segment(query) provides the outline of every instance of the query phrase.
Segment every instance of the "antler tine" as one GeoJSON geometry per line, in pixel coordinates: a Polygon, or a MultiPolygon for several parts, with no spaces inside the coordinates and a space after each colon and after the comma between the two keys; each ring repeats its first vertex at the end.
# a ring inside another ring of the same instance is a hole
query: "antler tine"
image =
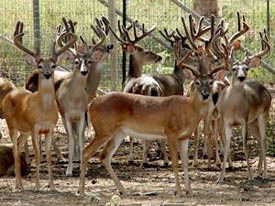
{"type": "Polygon", "coordinates": [[[98,32],[96,32],[100,40],[98,42],[94,42],[94,43],[93,47],[89,50],[90,53],[96,50],[99,46],[103,44],[106,38],[106,33],[99,27],[97,26],[94,28],[93,29],[98,32]]]}
{"type": "Polygon", "coordinates": [[[262,50],[260,52],[250,56],[249,55],[247,50],[246,56],[246,60],[250,61],[252,59],[256,57],[260,58],[266,54],[270,51],[271,47],[269,43],[269,39],[268,38],[265,30],[264,29],[264,34],[261,32],[259,32],[261,39],[262,50]]]}
{"type": "Polygon", "coordinates": [[[107,26],[111,24],[110,23],[109,19],[107,19],[107,18],[103,16],[101,21],[102,21],[104,26],[103,26],[105,34],[106,34],[106,37],[108,35],[110,30],[109,31],[109,26],[107,26]]]}
{"type": "MultiPolygon", "coordinates": [[[[65,31],[58,37],[62,39],[65,35],[69,35],[68,39],[70,40],[63,46],[58,50],[56,51],[55,47],[55,43],[54,41],[52,52],[52,57],[55,59],[57,59],[58,56],[66,50],[73,46],[77,40],[77,35],[73,33],[65,31]]],[[[59,41],[59,40],[60,39],[56,40],[59,41]]]]}
{"type": "Polygon", "coordinates": [[[189,41],[191,45],[193,50],[196,52],[197,51],[197,47],[194,41],[190,35],[190,34],[187,28],[184,17],[181,18],[183,26],[186,36],[189,41]]]}
{"type": "Polygon", "coordinates": [[[241,13],[237,12],[238,22],[238,30],[234,35],[230,37],[228,41],[229,41],[229,44],[231,44],[238,38],[242,35],[246,33],[249,29],[250,28],[248,24],[247,25],[246,20],[243,14],[242,19],[243,19],[242,22],[242,29],[241,27],[241,23],[240,14],[241,13]]]}
{"type": "Polygon", "coordinates": [[[137,35],[137,31],[136,28],[138,23],[137,22],[136,20],[135,22],[133,22],[134,35],[135,39],[132,41],[130,42],[133,44],[137,43],[139,41],[151,33],[156,29],[156,26],[154,25],[153,24],[152,28],[147,31],[146,32],[145,27],[143,23],[141,27],[142,33],[142,35],[140,36],[137,35]]]}
{"type": "Polygon", "coordinates": [[[175,44],[176,41],[174,33],[176,32],[174,31],[173,31],[170,33],[168,32],[166,28],[164,30],[164,34],[160,29],[159,31],[162,36],[168,41],[171,43],[173,44],[171,45],[175,44]],[[173,36],[174,40],[172,38],[173,36]]]}
{"type": "MultiPolygon", "coordinates": [[[[116,39],[122,43],[123,44],[128,44],[128,42],[126,42],[123,38],[119,37],[110,25],[108,25],[109,28],[112,33],[116,39]]],[[[120,20],[118,20],[118,29],[120,33],[121,36],[125,34],[123,34],[123,29],[121,27],[120,20]]]]}
{"type": "Polygon", "coordinates": [[[196,70],[191,66],[184,63],[183,63],[187,57],[191,54],[191,50],[186,50],[185,48],[186,53],[182,56],[182,50],[183,52],[182,45],[182,40],[178,40],[180,41],[177,41],[173,49],[174,49],[174,53],[176,60],[176,62],[177,66],[183,69],[187,69],[191,71],[194,76],[198,77],[200,74],[200,72],[196,70]]]}
{"type": "Polygon", "coordinates": [[[15,31],[14,34],[14,45],[21,50],[27,54],[28,54],[36,58],[36,59],[38,58],[40,54],[39,53],[35,53],[23,45],[22,36],[23,38],[24,32],[23,34],[23,29],[24,25],[23,22],[18,21],[16,25],[15,31]]]}

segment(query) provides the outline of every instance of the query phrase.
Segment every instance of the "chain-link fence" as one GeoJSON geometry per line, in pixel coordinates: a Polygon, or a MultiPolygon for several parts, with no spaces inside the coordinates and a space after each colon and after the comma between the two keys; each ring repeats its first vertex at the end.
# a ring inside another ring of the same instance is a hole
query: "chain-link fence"
{"type": "MultiPolygon", "coordinates": [[[[0,19],[0,33],[2,37],[12,39],[13,34],[16,22],[20,21],[24,22],[25,26],[24,44],[31,48],[34,48],[34,17],[40,19],[41,47],[41,51],[45,53],[49,51],[50,45],[55,36],[56,25],[60,24],[62,16],[77,22],[77,33],[83,35],[88,41],[91,40],[94,34],[90,28],[90,24],[95,24],[94,17],[108,16],[108,0],[94,0],[90,1],[86,0],[40,0],[39,5],[39,15],[38,17],[33,14],[33,2],[39,2],[34,0],[1,0],[0,7],[1,18],[0,19]]],[[[153,36],[144,39],[141,43],[145,48],[159,53],[165,57],[166,61],[161,64],[154,67],[149,67],[150,72],[169,72],[173,65],[173,54],[171,49],[164,46],[158,40],[164,41],[158,31],[163,29],[174,30],[176,27],[182,29],[181,17],[189,15],[187,11],[175,3],[178,2],[189,8],[193,8],[193,1],[189,0],[183,0],[179,1],[171,0],[127,0],[116,1],[112,0],[115,2],[116,16],[117,20],[122,20],[123,11],[126,12],[126,19],[130,19],[137,20],[148,28],[154,24],[158,27],[153,36]]],[[[245,46],[249,48],[251,52],[257,52],[260,48],[260,44],[258,32],[267,27],[270,35],[271,42],[274,43],[274,34],[275,22],[274,18],[275,10],[274,2],[263,0],[246,0],[242,1],[234,0],[218,0],[219,10],[219,16],[224,18],[230,25],[230,33],[236,31],[236,12],[239,11],[247,16],[247,21],[251,28],[249,33],[245,38],[245,46]]],[[[27,75],[29,74],[31,69],[27,65],[22,54],[10,44],[4,41],[0,41],[0,63],[1,75],[12,79],[18,86],[23,86],[27,75]]],[[[99,87],[107,91],[111,91],[111,71],[112,67],[111,63],[107,60],[103,73],[103,78],[99,87]]],[[[275,82],[274,76],[264,69],[256,70],[253,75],[258,77],[261,81],[275,82]]],[[[118,56],[118,81],[117,85],[121,86],[122,76],[121,50],[117,46],[118,56]]],[[[272,66],[274,63],[274,55],[272,51],[269,56],[263,59],[272,66]]]]}

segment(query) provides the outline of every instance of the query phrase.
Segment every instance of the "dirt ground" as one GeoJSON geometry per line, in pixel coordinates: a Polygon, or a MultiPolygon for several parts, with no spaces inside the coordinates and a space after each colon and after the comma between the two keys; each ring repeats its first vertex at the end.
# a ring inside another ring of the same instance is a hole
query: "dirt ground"
{"type": "MultiPolygon", "coordinates": [[[[174,196],[174,177],[171,166],[164,167],[161,159],[157,154],[157,147],[153,144],[151,148],[151,160],[145,168],[140,167],[142,147],[137,141],[135,145],[135,159],[133,164],[129,165],[127,162],[127,156],[129,153],[129,141],[125,140],[113,158],[113,166],[123,185],[130,194],[125,196],[121,196],[121,205],[129,205],[133,206],[138,205],[154,206],[161,205],[179,205],[245,205],[259,206],[264,205],[275,205],[275,157],[267,156],[268,174],[268,178],[264,180],[256,178],[252,181],[248,181],[247,168],[241,151],[235,151],[234,160],[234,169],[226,172],[226,178],[224,183],[220,184],[215,183],[220,173],[220,168],[207,168],[207,160],[200,159],[200,165],[196,168],[192,167],[192,160],[190,159],[189,169],[191,186],[193,190],[193,195],[185,195],[179,198],[174,196]]],[[[79,177],[79,163],[74,164],[75,169],[73,177],[65,177],[67,162],[58,163],[53,157],[55,191],[49,191],[46,161],[41,163],[41,190],[37,192],[33,190],[34,186],[34,161],[32,161],[30,174],[23,178],[24,191],[14,191],[15,177],[4,177],[0,178],[0,206],[19,205],[29,206],[40,205],[50,206],[103,205],[110,201],[111,197],[119,194],[113,182],[108,175],[103,165],[99,162],[97,158],[93,157],[90,161],[85,183],[85,197],[80,197],[78,193],[79,177]]],[[[67,158],[67,139],[63,127],[59,121],[55,133],[55,137],[63,155],[67,158]]],[[[0,125],[3,136],[1,140],[1,145],[10,143],[7,132],[5,121],[1,120],[0,125]]],[[[256,175],[258,159],[256,155],[252,155],[251,159],[253,175],[256,175]]],[[[275,118],[275,102],[273,102],[271,118],[275,118]]],[[[182,168],[180,168],[181,185],[184,189],[182,168]]],[[[91,131],[86,131],[87,141],[89,143],[91,136],[91,131]]],[[[190,142],[190,148],[192,148],[192,139],[190,142]]]]}

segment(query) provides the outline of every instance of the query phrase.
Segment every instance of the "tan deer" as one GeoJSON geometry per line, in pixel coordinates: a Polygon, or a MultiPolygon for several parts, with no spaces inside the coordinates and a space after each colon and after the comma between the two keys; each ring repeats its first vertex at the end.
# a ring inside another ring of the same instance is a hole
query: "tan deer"
{"type": "MultiPolygon", "coordinates": [[[[39,76],[38,91],[33,93],[24,89],[17,89],[12,91],[6,95],[2,103],[2,107],[8,128],[10,137],[13,144],[15,167],[15,173],[16,177],[15,184],[15,189],[22,189],[22,180],[20,170],[20,159],[21,147],[24,143],[29,135],[31,135],[35,157],[36,169],[36,174],[35,189],[39,190],[40,187],[39,182],[40,159],[38,143],[38,136],[44,133],[46,141],[46,150],[49,178],[49,183],[50,189],[54,189],[53,178],[51,163],[51,147],[53,131],[58,119],[58,110],[55,98],[53,79],[53,75],[56,65],[60,63],[60,55],[73,45],[76,41],[78,37],[73,34],[70,34],[71,40],[59,50],[55,50],[55,42],[52,47],[51,58],[43,59],[38,49],[34,52],[24,46],[22,42],[23,32],[23,23],[19,21],[16,25],[16,29],[14,33],[14,43],[17,48],[27,54],[26,58],[29,64],[30,64],[40,71],[39,76]],[[18,138],[18,131],[20,135],[18,138]]],[[[60,37],[61,38],[67,33],[63,33],[60,37]]]]}
{"type": "Polygon", "coordinates": [[[218,100],[217,107],[218,112],[221,116],[225,132],[225,143],[223,164],[221,173],[218,182],[222,182],[224,179],[226,165],[226,161],[228,157],[232,135],[232,127],[240,125],[242,129],[243,147],[247,164],[248,174],[249,181],[253,178],[250,167],[248,152],[248,147],[247,143],[250,131],[258,139],[259,145],[259,161],[257,174],[263,178],[267,178],[266,159],[266,147],[265,143],[266,125],[268,119],[270,106],[271,106],[271,96],[267,89],[260,82],[252,80],[246,80],[248,70],[259,65],[261,57],[268,53],[270,50],[270,45],[266,33],[260,33],[262,45],[262,49],[259,53],[249,56],[247,50],[245,53],[245,58],[243,61],[239,61],[234,58],[233,54],[234,46],[231,50],[230,60],[231,62],[230,69],[231,77],[230,86],[226,87],[221,94],[218,100]]]}
{"type": "Polygon", "coordinates": [[[79,191],[82,196],[84,193],[84,187],[85,171],[89,160],[96,152],[100,148],[104,146],[99,158],[102,162],[113,180],[120,193],[126,194],[126,191],[120,182],[111,165],[111,159],[126,135],[147,140],[163,139],[167,139],[173,170],[175,177],[175,191],[177,195],[181,195],[182,191],[180,186],[178,172],[178,148],[179,148],[184,170],[185,178],[184,184],[187,193],[192,193],[189,181],[188,168],[188,140],[202,118],[206,115],[211,97],[211,90],[214,74],[223,69],[225,65],[220,65],[208,73],[210,64],[205,64],[204,59],[195,50],[198,63],[198,70],[196,70],[189,65],[183,63],[192,51],[182,49],[182,43],[178,42],[174,48],[175,55],[177,60],[177,66],[191,73],[190,77],[196,79],[197,92],[194,96],[190,97],[175,95],[167,97],[154,97],[124,93],[110,93],[100,97],[91,102],[88,110],[95,133],[95,135],[90,144],[86,146],[83,152],[83,160],[81,165],[81,169],[79,191]]]}
{"type": "MultiPolygon", "coordinates": [[[[80,37],[83,43],[84,47],[80,50],[80,45],[75,45],[75,49],[71,48],[69,50],[72,54],[74,58],[75,67],[72,73],[64,78],[60,84],[56,92],[56,99],[58,104],[58,108],[62,118],[63,124],[66,130],[68,137],[69,163],[66,172],[66,176],[71,176],[73,171],[73,159],[76,155],[80,154],[80,162],[82,159],[82,153],[84,142],[85,117],[85,112],[86,112],[89,100],[86,88],[87,88],[88,81],[90,70],[92,67],[92,61],[98,61],[98,56],[102,54],[102,50],[97,50],[100,45],[105,41],[106,37],[106,33],[98,27],[93,27],[92,27],[100,37],[100,41],[96,42],[92,47],[89,47],[87,43],[82,36],[80,37]],[[78,150],[76,150],[76,145],[78,145],[78,150]]],[[[67,21],[63,19],[66,29],[74,32],[74,25],[71,20],[67,21]]],[[[60,46],[64,43],[58,42],[60,46]]]]}
{"type": "MultiPolygon", "coordinates": [[[[231,48],[238,38],[248,32],[249,28],[244,15],[241,16],[239,12],[237,12],[237,24],[238,31],[229,37],[226,36],[228,29],[225,24],[224,20],[222,18],[219,24],[216,23],[216,19],[212,14],[211,19],[211,35],[210,39],[214,39],[213,44],[211,44],[211,50],[208,46],[208,52],[215,56],[217,59],[221,59],[228,58],[224,56],[225,53],[229,53],[231,48]],[[224,44],[224,48],[221,47],[221,41],[224,44]],[[220,52],[224,50],[228,51],[220,52]],[[216,30],[216,32],[213,31],[216,30]]],[[[214,165],[219,166],[221,165],[219,149],[218,144],[218,136],[219,130],[217,127],[218,124],[222,124],[215,118],[210,115],[202,121],[204,126],[203,132],[206,142],[204,145],[207,149],[208,163],[208,167],[211,167],[212,147],[213,145],[215,148],[215,157],[216,161],[214,165]]],[[[228,78],[223,78],[225,74],[223,74],[220,78],[213,83],[213,102],[215,104],[222,90],[230,84],[228,78]]],[[[194,131],[194,153],[193,166],[198,166],[198,159],[199,127],[194,131]]],[[[189,88],[188,95],[192,95],[192,92],[195,88],[194,82],[191,82],[189,88]]],[[[211,114],[214,108],[213,104],[209,108],[209,114],[211,114]]],[[[230,165],[232,164],[230,157],[228,160],[230,165]]],[[[222,131],[220,134],[223,135],[222,131]]]]}

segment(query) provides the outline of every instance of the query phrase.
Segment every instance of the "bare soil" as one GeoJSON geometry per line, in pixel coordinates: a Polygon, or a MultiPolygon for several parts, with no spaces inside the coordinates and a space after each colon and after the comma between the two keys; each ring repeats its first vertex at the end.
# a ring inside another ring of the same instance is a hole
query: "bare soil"
{"type": "MultiPolygon", "coordinates": [[[[121,205],[232,205],[250,205],[254,206],[269,205],[275,205],[275,156],[267,156],[268,174],[268,178],[264,180],[257,178],[248,182],[247,170],[239,141],[236,137],[232,147],[235,151],[233,158],[234,169],[226,172],[226,178],[224,183],[220,184],[215,183],[220,173],[220,168],[207,168],[207,160],[201,159],[200,164],[197,168],[192,167],[192,139],[190,142],[190,164],[189,168],[191,185],[193,190],[193,195],[186,195],[179,197],[174,197],[174,177],[171,166],[164,167],[163,162],[157,151],[157,147],[154,143],[151,148],[151,160],[146,167],[140,167],[142,156],[142,148],[140,143],[136,142],[135,147],[135,160],[133,164],[129,165],[127,159],[129,152],[129,141],[126,139],[114,156],[112,164],[122,183],[126,189],[130,194],[125,196],[121,196],[121,205]]],[[[90,161],[86,178],[85,187],[86,196],[80,197],[78,193],[79,177],[79,163],[75,163],[74,175],[71,177],[65,177],[67,162],[58,163],[55,157],[53,158],[55,191],[50,191],[48,187],[48,179],[46,162],[42,162],[41,167],[41,191],[34,191],[35,167],[34,162],[32,160],[30,174],[23,178],[24,191],[17,191],[14,189],[15,177],[4,177],[0,178],[0,206],[17,205],[24,205],[28,206],[41,205],[49,206],[104,205],[111,200],[112,195],[120,195],[113,182],[108,175],[104,167],[99,161],[97,157],[93,157],[90,161]],[[96,198],[99,202],[95,202],[96,198]]],[[[55,137],[63,155],[67,158],[67,140],[66,135],[60,121],[55,131],[55,137]]],[[[251,154],[252,171],[255,178],[256,174],[258,161],[257,155],[257,144],[250,144],[251,154]]],[[[5,121],[1,120],[0,125],[3,136],[1,140],[1,144],[10,144],[7,132],[5,121]]],[[[275,113],[275,102],[273,101],[271,116],[272,123],[274,123],[275,113]]],[[[181,166],[180,168],[181,185],[184,189],[183,179],[184,175],[181,166]]],[[[87,143],[90,141],[92,135],[90,131],[86,131],[87,143]]],[[[273,132],[274,135],[274,125],[271,125],[273,132]]],[[[29,147],[31,152],[32,146],[29,147]]]]}

